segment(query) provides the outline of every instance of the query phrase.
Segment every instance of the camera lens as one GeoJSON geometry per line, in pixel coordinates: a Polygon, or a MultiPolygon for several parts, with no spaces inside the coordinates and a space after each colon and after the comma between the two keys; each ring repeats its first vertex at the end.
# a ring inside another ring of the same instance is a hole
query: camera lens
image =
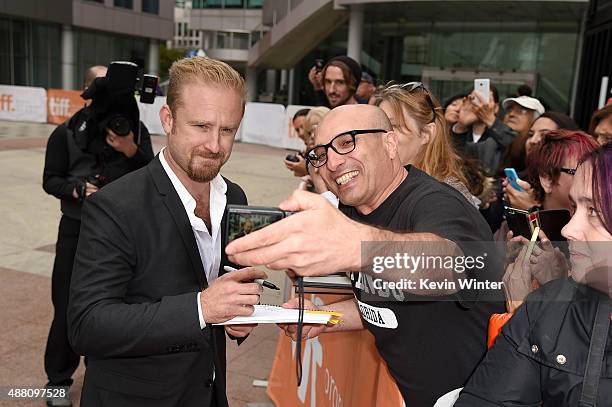
{"type": "Polygon", "coordinates": [[[116,115],[109,120],[108,124],[108,128],[120,136],[124,136],[128,135],[131,129],[130,123],[128,119],[124,116],[120,115],[116,115]]]}

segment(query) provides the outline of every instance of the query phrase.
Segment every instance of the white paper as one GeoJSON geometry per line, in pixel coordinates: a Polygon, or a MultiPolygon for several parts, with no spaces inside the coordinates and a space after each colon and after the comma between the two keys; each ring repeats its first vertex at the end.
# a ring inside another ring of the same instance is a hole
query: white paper
{"type": "MultiPolygon", "coordinates": [[[[225,322],[213,325],[257,324],[270,323],[298,323],[299,311],[296,309],[286,309],[278,306],[270,305],[254,305],[255,309],[253,314],[249,316],[239,316],[225,322]]],[[[309,324],[326,324],[333,315],[321,313],[310,313],[306,310],[304,314],[303,322],[309,324]]]]}

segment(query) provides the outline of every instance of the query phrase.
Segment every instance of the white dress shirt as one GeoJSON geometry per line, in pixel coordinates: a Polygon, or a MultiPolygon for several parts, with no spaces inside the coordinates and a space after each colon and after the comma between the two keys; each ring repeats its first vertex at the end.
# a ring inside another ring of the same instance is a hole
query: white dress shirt
{"type": "MultiPolygon", "coordinates": [[[[161,163],[180,199],[184,207],[193,231],[208,284],[210,284],[217,278],[221,260],[221,222],[227,201],[226,193],[227,189],[227,185],[219,173],[210,183],[211,186],[209,198],[210,206],[210,217],[212,229],[212,233],[208,230],[204,221],[195,215],[196,201],[181,182],[172,169],[165,158],[164,153],[166,148],[164,147],[159,154],[159,158],[161,163]]],[[[199,293],[196,294],[197,304],[200,326],[202,330],[206,325],[205,320],[201,306],[199,293]]]]}

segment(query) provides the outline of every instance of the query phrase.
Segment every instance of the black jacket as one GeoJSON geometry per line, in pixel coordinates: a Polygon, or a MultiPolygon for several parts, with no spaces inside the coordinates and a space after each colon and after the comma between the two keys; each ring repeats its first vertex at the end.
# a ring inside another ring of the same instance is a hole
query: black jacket
{"type": "Polygon", "coordinates": [[[496,174],[506,147],[517,137],[517,133],[511,129],[498,118],[496,118],[494,123],[491,128],[487,128],[479,140],[475,144],[472,140],[472,126],[465,133],[456,133],[451,130],[452,134],[452,138],[457,148],[464,153],[474,158],[478,159],[483,168],[491,175],[496,174]]]}
{"type": "MultiPolygon", "coordinates": [[[[599,292],[569,279],[560,279],[551,282],[531,294],[502,330],[496,341],[463,390],[455,407],[528,406],[578,406],[582,389],[582,385],[589,349],[591,333],[598,304],[599,292]]],[[[612,331],[609,330],[604,363],[600,380],[597,406],[612,406],[612,331]]]]}
{"type": "MultiPolygon", "coordinates": [[[[225,333],[223,327],[207,325],[202,331],[199,323],[196,294],[208,285],[194,235],[182,202],[157,157],[149,165],[119,179],[88,198],[83,207],[82,227],[72,276],[68,314],[68,335],[75,352],[88,357],[81,402],[82,406],[208,407],[214,390],[218,407],[227,406],[225,394],[225,333]]],[[[227,180],[227,204],[246,204],[246,196],[239,186],[227,180]]],[[[230,265],[222,247],[219,275],[223,274],[223,265],[230,265]]],[[[222,227],[222,242],[225,234],[222,227]]]]}
{"type": "Polygon", "coordinates": [[[145,125],[140,121],[140,129],[134,140],[138,147],[136,154],[131,159],[109,147],[102,137],[95,141],[99,146],[88,145],[84,148],[78,146],[75,138],[79,125],[82,125],[85,109],[82,109],[67,121],[56,128],[48,138],[43,175],[43,190],[61,200],[61,209],[63,214],[75,220],[80,220],[82,203],[80,199],[73,197],[72,192],[84,182],[86,177],[104,176],[105,183],[109,183],[130,172],[145,166],[152,160],[154,156],[149,132],[145,125]]]}

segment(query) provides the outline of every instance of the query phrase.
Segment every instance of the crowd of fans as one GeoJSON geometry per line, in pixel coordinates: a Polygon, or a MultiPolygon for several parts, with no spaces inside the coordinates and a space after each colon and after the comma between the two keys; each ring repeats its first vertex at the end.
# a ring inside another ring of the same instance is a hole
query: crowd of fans
{"type": "MultiPolygon", "coordinates": [[[[53,275],[53,300],[56,313],[46,353],[49,386],[69,387],[81,354],[88,359],[81,404],[134,406],[159,398],[159,405],[227,407],[225,391],[225,335],[242,342],[256,325],[224,324],[236,316],[250,316],[261,298],[263,271],[250,267],[229,271],[227,266],[259,266],[286,271],[290,277],[324,276],[335,273],[349,274],[354,295],[322,307],[302,298],[282,305],[341,313],[341,325],[278,324],[295,341],[325,333],[367,329],[374,335],[377,347],[408,406],[430,406],[437,400],[455,398],[456,406],[543,405],[547,406],[606,405],[612,404],[610,321],[612,317],[612,182],[612,104],[594,113],[587,134],[565,113],[546,110],[527,85],[503,100],[493,85],[487,98],[478,90],[455,96],[444,104],[421,82],[381,85],[352,58],[338,55],[308,72],[319,106],[295,112],[291,125],[305,148],[286,157],[285,167],[302,180],[299,190],[279,206],[283,211],[301,212],[258,230],[248,221],[234,241],[223,243],[222,218],[228,204],[246,205],[247,198],[241,187],[218,174],[230,154],[244,111],[245,84],[239,73],[225,63],[198,56],[173,63],[167,102],[159,112],[168,145],[153,159],[150,141],[136,116],[124,137],[82,115],[101,106],[97,100],[56,129],[49,139],[44,172],[44,190],[62,200],[62,215],[53,275]],[[421,268],[416,276],[438,284],[411,287],[407,270],[392,265],[375,272],[362,254],[370,242],[376,255],[388,250],[389,242],[408,245],[411,257],[464,258],[462,272],[439,262],[421,268]],[[490,299],[480,287],[491,279],[503,280],[490,299]],[[377,288],[375,278],[404,287],[377,288]],[[465,262],[480,258],[482,275],[465,262]],[[477,288],[456,288],[453,284],[472,280],[477,288]],[[507,249],[497,257],[495,239],[507,249]],[[100,150],[112,161],[99,163],[100,150]],[[506,322],[496,330],[488,320],[506,322]],[[79,149],[80,141],[99,150],[79,149]]],[[[113,75],[94,80],[89,92],[107,87],[113,75]]],[[[67,393],[60,399],[48,400],[48,405],[72,405],[67,393]]],[[[135,104],[130,90],[124,99],[135,104]]]]}
{"type": "MultiPolygon", "coordinates": [[[[587,133],[566,113],[545,110],[543,103],[532,95],[532,90],[527,85],[517,88],[517,94],[502,101],[495,86],[491,86],[488,101],[478,91],[452,96],[442,107],[437,98],[420,82],[376,86],[371,75],[358,69],[358,63],[345,56],[333,58],[319,70],[314,66],[309,77],[318,96],[319,104],[333,109],[343,105],[367,103],[380,107],[386,115],[397,138],[397,150],[401,164],[414,166],[437,180],[455,189],[485,217],[497,241],[506,241],[505,273],[503,277],[506,308],[513,322],[504,329],[497,344],[469,381],[456,405],[484,406],[501,405],[539,405],[562,400],[569,405],[585,396],[586,376],[581,375],[588,367],[589,344],[595,329],[591,330],[593,308],[586,311],[583,299],[612,293],[610,269],[599,270],[600,277],[589,277],[583,264],[587,256],[590,270],[610,263],[609,249],[593,248],[591,242],[609,242],[612,238],[612,183],[612,103],[594,113],[587,133]],[[565,345],[584,349],[583,358],[576,362],[576,372],[554,370],[565,364],[565,356],[559,353],[553,367],[546,360],[530,357],[543,352],[537,344],[529,345],[527,356],[521,354],[521,341],[546,341],[547,330],[541,327],[556,329],[557,340],[565,345]],[[529,236],[516,235],[506,217],[509,210],[529,214],[567,211],[567,217],[558,217],[551,237],[542,229],[536,232],[538,244],[530,247],[529,236]],[[571,300],[549,307],[542,304],[562,294],[571,300]],[[559,315],[569,312],[575,313],[570,322],[559,315]],[[519,176],[508,180],[508,168],[519,176]],[[552,239],[569,241],[569,248],[560,244],[552,239]],[[580,334],[579,324],[586,324],[584,335],[580,334]],[[531,338],[529,332],[539,325],[539,329],[531,338]],[[552,378],[543,383],[541,377],[552,378]]],[[[294,117],[294,128],[306,144],[298,172],[295,164],[287,163],[288,168],[308,182],[305,188],[320,193],[328,193],[326,184],[320,180],[319,169],[309,165],[308,153],[313,148],[314,128],[302,132],[300,117],[317,112],[317,122],[330,110],[318,107],[309,112],[302,110],[294,117]]],[[[599,393],[599,401],[612,402],[609,388],[599,393]]],[[[605,370],[593,374],[609,384],[605,370]]],[[[610,321],[610,309],[603,305],[610,321]]]]}
{"type": "MultiPolygon", "coordinates": [[[[545,189],[539,179],[538,171],[543,165],[535,159],[538,155],[535,151],[542,143],[546,133],[556,130],[580,131],[578,124],[563,112],[546,111],[542,102],[532,96],[532,89],[526,85],[518,86],[516,94],[501,101],[497,88],[491,84],[488,104],[477,90],[453,96],[441,106],[436,97],[418,81],[405,84],[391,83],[377,86],[372,75],[361,68],[357,62],[346,56],[337,56],[320,66],[313,66],[309,73],[309,80],[316,95],[317,108],[298,110],[292,121],[295,132],[305,143],[305,148],[297,157],[297,161],[285,161],[286,166],[298,177],[303,177],[310,191],[314,191],[304,155],[312,146],[315,127],[329,109],[344,105],[367,103],[381,107],[390,119],[394,130],[400,134],[399,147],[400,158],[405,165],[413,164],[431,176],[456,188],[471,202],[478,206],[495,233],[502,227],[504,202],[515,208],[527,210],[537,207],[551,208],[544,204],[545,189]],[[519,177],[516,182],[523,190],[517,190],[505,180],[504,168],[514,168],[519,177]]],[[[588,131],[588,140],[602,145],[612,141],[612,104],[594,112],[588,131]]],[[[558,184],[559,172],[553,168],[549,185],[554,189],[558,184]]],[[[587,133],[580,133],[571,137],[583,140],[587,133]]]]}

